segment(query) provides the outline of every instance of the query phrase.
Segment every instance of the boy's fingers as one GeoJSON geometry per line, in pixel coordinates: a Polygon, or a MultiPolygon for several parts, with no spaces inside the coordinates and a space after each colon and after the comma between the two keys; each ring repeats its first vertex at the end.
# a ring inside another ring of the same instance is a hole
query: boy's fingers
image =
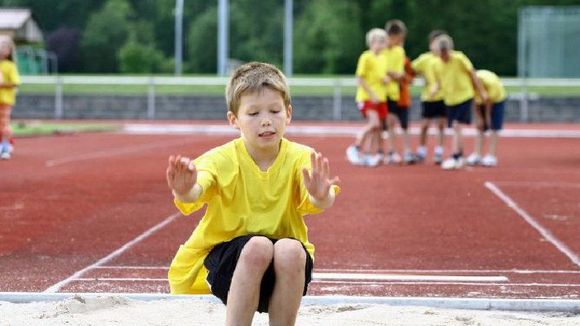
{"type": "Polygon", "coordinates": [[[311,181],[310,175],[308,170],[305,168],[303,168],[302,173],[303,173],[304,183],[307,185],[309,185],[311,181]]]}
{"type": "Polygon", "coordinates": [[[328,178],[329,174],[330,176],[329,169],[329,162],[327,158],[323,158],[323,162],[322,175],[324,178],[328,178]]]}
{"type": "Polygon", "coordinates": [[[332,185],[336,185],[340,183],[340,180],[338,176],[335,176],[331,181],[330,179],[330,184],[332,185]]]}

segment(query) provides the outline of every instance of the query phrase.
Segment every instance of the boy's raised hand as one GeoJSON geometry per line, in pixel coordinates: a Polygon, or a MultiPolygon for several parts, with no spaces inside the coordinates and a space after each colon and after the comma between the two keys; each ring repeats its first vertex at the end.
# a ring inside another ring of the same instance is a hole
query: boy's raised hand
{"type": "Polygon", "coordinates": [[[322,204],[328,200],[329,196],[330,187],[339,182],[339,178],[336,176],[331,179],[330,178],[329,160],[320,153],[311,152],[311,162],[312,168],[310,172],[308,169],[303,169],[304,183],[311,197],[322,204]]]}
{"type": "Polygon", "coordinates": [[[197,180],[197,170],[192,160],[186,157],[183,157],[179,155],[175,156],[169,156],[169,163],[166,171],[166,175],[168,186],[178,195],[184,195],[191,191],[197,180]]]}

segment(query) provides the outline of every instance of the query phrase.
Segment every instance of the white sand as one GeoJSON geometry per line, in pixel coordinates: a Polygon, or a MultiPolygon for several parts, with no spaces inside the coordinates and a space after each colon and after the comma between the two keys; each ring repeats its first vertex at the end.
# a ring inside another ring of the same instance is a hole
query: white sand
{"type": "MultiPolygon", "coordinates": [[[[17,303],[0,302],[0,326],[69,325],[223,325],[225,320],[225,306],[220,303],[190,299],[174,300],[136,301],[119,296],[87,297],[77,296],[61,301],[51,302],[17,303]]],[[[341,305],[303,305],[300,310],[297,325],[472,325],[580,325],[580,315],[569,313],[540,313],[464,310],[456,310],[421,307],[400,307],[384,305],[351,304],[341,305]]],[[[268,325],[268,316],[264,314],[255,314],[254,325],[268,325]]]]}

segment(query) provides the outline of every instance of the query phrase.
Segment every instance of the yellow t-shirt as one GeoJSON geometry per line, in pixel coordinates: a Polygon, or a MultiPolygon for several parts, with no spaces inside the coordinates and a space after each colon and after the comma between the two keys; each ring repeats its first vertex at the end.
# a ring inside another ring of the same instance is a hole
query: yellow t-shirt
{"type": "MultiPolygon", "coordinates": [[[[476,74],[481,83],[488,94],[489,98],[492,103],[499,103],[505,100],[506,96],[506,92],[504,87],[499,78],[496,74],[490,71],[486,70],[477,70],[476,74]]],[[[476,104],[482,104],[482,100],[476,92],[475,99],[476,104]]]]}
{"type": "Polygon", "coordinates": [[[470,60],[460,51],[451,51],[449,60],[446,64],[441,58],[437,60],[441,66],[441,76],[440,80],[445,104],[449,106],[460,104],[474,97],[474,91],[472,81],[470,76],[473,66],[470,60]]]}
{"type": "MultiPolygon", "coordinates": [[[[377,55],[370,50],[367,50],[361,54],[358,60],[356,72],[356,76],[362,78],[376,95],[381,102],[385,100],[386,94],[386,89],[383,80],[386,74],[386,63],[381,53],[377,55]]],[[[370,100],[370,95],[361,86],[357,86],[356,102],[361,102],[370,100]]]]}
{"type": "MultiPolygon", "coordinates": [[[[195,203],[186,203],[174,200],[176,207],[187,216],[207,204],[207,211],[190,237],[178,250],[171,264],[168,274],[171,292],[177,294],[187,294],[210,293],[206,280],[207,271],[203,264],[206,257],[211,249],[218,244],[243,235],[257,234],[276,239],[290,237],[302,242],[313,258],[315,248],[308,240],[304,215],[318,213],[322,211],[310,202],[308,193],[303,183],[302,168],[310,168],[310,154],[314,150],[304,145],[282,139],[278,156],[268,171],[261,171],[247,151],[241,137],[205,153],[194,161],[198,170],[198,184],[204,189],[201,196],[195,203]]],[[[335,186],[334,191],[338,194],[339,188],[335,186]]]]}
{"type": "Polygon", "coordinates": [[[429,96],[430,90],[436,83],[439,78],[441,66],[440,65],[437,56],[430,52],[427,52],[420,55],[419,57],[412,61],[412,67],[414,71],[418,74],[422,75],[425,81],[425,84],[421,93],[421,100],[424,102],[434,102],[443,100],[443,93],[441,89],[432,97],[429,96]]]}
{"type": "MultiPolygon", "coordinates": [[[[15,63],[9,60],[0,60],[0,73],[1,75],[0,82],[7,84],[13,84],[20,85],[20,77],[15,63]]],[[[12,106],[15,104],[16,92],[16,88],[5,88],[1,87],[0,90],[0,104],[12,106]]]]}
{"type": "MultiPolygon", "coordinates": [[[[405,51],[402,46],[392,46],[394,47],[386,48],[383,52],[384,58],[386,61],[387,72],[404,73],[404,65],[406,56],[405,51]]],[[[397,101],[399,100],[400,94],[399,82],[392,80],[386,84],[386,88],[387,96],[390,100],[397,101]]]]}

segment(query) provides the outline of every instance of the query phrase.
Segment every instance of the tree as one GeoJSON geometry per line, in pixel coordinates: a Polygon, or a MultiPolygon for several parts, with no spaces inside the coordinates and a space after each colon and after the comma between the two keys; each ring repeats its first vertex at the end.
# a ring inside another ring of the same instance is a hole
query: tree
{"type": "Polygon", "coordinates": [[[215,73],[217,70],[217,8],[213,7],[208,9],[203,13],[191,24],[187,38],[189,70],[195,73],[215,73]]]}
{"type": "Polygon", "coordinates": [[[302,73],[330,73],[353,74],[355,70],[357,57],[364,49],[364,33],[360,27],[360,18],[358,7],[350,1],[344,0],[334,1],[328,0],[310,1],[304,13],[296,22],[295,42],[295,71],[302,73]]]}
{"type": "Polygon", "coordinates": [[[108,0],[105,4],[102,9],[90,16],[88,23],[81,42],[82,49],[85,68],[87,72],[117,72],[118,68],[117,53],[126,41],[129,34],[129,18],[132,13],[131,5],[125,0],[108,0]]]}

